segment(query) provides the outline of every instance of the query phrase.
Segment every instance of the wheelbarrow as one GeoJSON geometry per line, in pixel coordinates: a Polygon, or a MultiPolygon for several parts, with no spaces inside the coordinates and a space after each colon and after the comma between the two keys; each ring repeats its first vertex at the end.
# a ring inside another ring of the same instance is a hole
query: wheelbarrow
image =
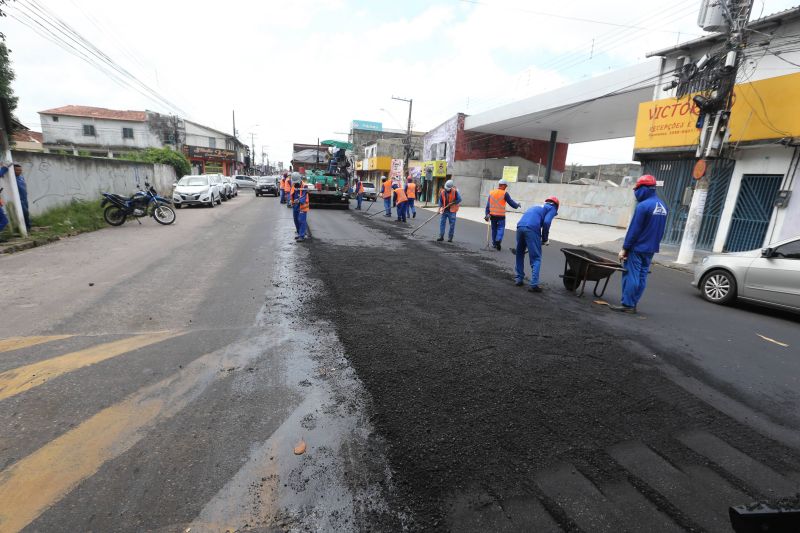
{"type": "Polygon", "coordinates": [[[574,292],[579,288],[578,296],[583,296],[587,281],[595,282],[593,293],[595,297],[601,298],[605,292],[609,281],[615,271],[626,272],[621,264],[609,259],[591,253],[579,248],[560,248],[565,256],[565,262],[564,273],[560,276],[566,289],[574,292]],[[605,281],[601,289],[600,282],[605,281]]]}

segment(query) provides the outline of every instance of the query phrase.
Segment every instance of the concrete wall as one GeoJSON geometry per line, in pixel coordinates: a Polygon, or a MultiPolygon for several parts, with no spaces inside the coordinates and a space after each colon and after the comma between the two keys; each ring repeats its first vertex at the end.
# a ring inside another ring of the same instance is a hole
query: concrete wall
{"type": "MultiPolygon", "coordinates": [[[[472,177],[499,180],[502,175],[504,166],[519,166],[518,181],[522,182],[529,181],[534,182],[544,180],[545,166],[528,160],[518,156],[504,158],[456,161],[449,165],[448,170],[454,177],[472,177]],[[528,181],[528,175],[533,177],[528,181]]],[[[551,180],[560,183],[562,173],[554,170],[551,180]]]]}
{"type": "MultiPolygon", "coordinates": [[[[563,219],[623,228],[627,227],[635,206],[635,198],[631,190],[605,186],[532,183],[513,183],[508,187],[513,200],[523,203],[523,209],[542,203],[547,197],[554,196],[558,197],[560,202],[558,217],[563,219]]],[[[485,205],[489,192],[497,186],[496,180],[484,180],[481,188],[480,205],[485,205]]]]}
{"type": "Polygon", "coordinates": [[[13,153],[14,161],[22,164],[28,190],[29,209],[32,215],[38,215],[51,208],[68,203],[73,199],[88,200],[99,199],[102,192],[110,192],[128,196],[136,191],[137,181],[143,186],[146,177],[155,186],[159,193],[166,196],[171,195],[172,185],[176,179],[174,169],[170,166],[125,161],[113,159],[93,158],[18,151],[13,153]]]}

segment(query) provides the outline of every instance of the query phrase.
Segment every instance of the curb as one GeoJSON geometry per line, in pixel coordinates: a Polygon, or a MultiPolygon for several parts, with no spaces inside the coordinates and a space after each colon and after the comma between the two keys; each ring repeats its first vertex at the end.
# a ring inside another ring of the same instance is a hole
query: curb
{"type": "Polygon", "coordinates": [[[49,237],[25,241],[11,242],[6,244],[0,245],[0,254],[10,254],[45,245],[60,240],[60,237],[54,236],[53,237],[49,237]]]}

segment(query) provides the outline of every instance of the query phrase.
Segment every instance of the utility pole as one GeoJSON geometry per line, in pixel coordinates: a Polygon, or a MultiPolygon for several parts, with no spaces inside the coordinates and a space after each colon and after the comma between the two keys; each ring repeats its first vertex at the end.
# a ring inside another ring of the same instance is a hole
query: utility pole
{"type": "MultiPolygon", "coordinates": [[[[12,161],[12,156],[10,146],[11,114],[5,98],[0,98],[0,142],[2,142],[4,159],[7,161],[12,161]]],[[[7,176],[11,191],[11,197],[15,210],[20,235],[24,238],[28,237],[27,226],[26,228],[23,210],[16,179],[14,167],[8,168],[7,176]]]]}
{"type": "Polygon", "coordinates": [[[255,166],[255,158],[256,154],[254,148],[254,133],[250,132],[251,138],[251,152],[250,163],[251,169],[256,167],[255,166]]]}
{"type": "Polygon", "coordinates": [[[697,181],[692,198],[676,263],[689,264],[693,262],[698,237],[702,224],[710,182],[708,166],[713,168],[714,160],[724,157],[724,144],[728,137],[728,124],[733,103],[733,91],[739,68],[743,58],[747,38],[746,31],[754,0],[721,0],[717,5],[705,0],[702,6],[698,24],[705,29],[705,16],[709,9],[721,9],[727,28],[727,40],[724,48],[713,56],[705,55],[693,66],[694,73],[686,82],[672,82],[678,89],[678,97],[695,90],[700,85],[699,93],[691,99],[700,111],[697,124],[700,134],[696,155],[698,162],[695,168],[694,177],[697,181]],[[711,160],[707,167],[705,160],[711,160]]]}
{"type": "Polygon", "coordinates": [[[404,101],[408,103],[408,119],[405,146],[404,173],[407,175],[409,171],[409,164],[411,152],[411,121],[412,113],[413,99],[409,99],[398,97],[392,96],[392,99],[395,100],[404,101]]]}

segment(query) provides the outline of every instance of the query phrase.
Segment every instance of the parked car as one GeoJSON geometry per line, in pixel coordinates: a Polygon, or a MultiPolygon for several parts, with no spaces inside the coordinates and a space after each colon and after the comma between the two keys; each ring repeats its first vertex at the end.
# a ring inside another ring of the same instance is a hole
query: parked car
{"type": "Polygon", "coordinates": [[[181,178],[177,183],[174,189],[172,197],[173,203],[177,209],[185,205],[206,205],[213,208],[215,204],[220,204],[222,200],[220,190],[213,179],[211,175],[188,175],[181,178]]]}
{"type": "Polygon", "coordinates": [[[368,182],[361,182],[364,188],[363,199],[368,200],[375,202],[377,199],[377,190],[375,184],[368,182]]]}
{"type": "Polygon", "coordinates": [[[239,188],[237,183],[230,177],[225,176],[224,179],[230,184],[232,191],[233,197],[237,197],[239,192],[239,188]]]}
{"type": "Polygon", "coordinates": [[[208,174],[208,175],[215,185],[218,187],[220,195],[222,201],[227,201],[231,197],[230,194],[231,191],[224,180],[224,176],[220,174],[208,174]]]}
{"type": "Polygon", "coordinates": [[[732,253],[713,254],[706,257],[697,265],[692,284],[699,289],[704,299],[717,304],[730,304],[738,298],[758,304],[783,309],[800,312],[800,237],[795,237],[769,246],[763,249],[732,253]]]}
{"type": "Polygon", "coordinates": [[[255,188],[256,180],[257,176],[236,175],[232,178],[237,184],[240,189],[245,188],[255,188]]]}
{"type": "Polygon", "coordinates": [[[277,197],[278,195],[278,187],[276,178],[272,176],[259,176],[255,186],[255,195],[260,196],[271,195],[277,197]]]}

